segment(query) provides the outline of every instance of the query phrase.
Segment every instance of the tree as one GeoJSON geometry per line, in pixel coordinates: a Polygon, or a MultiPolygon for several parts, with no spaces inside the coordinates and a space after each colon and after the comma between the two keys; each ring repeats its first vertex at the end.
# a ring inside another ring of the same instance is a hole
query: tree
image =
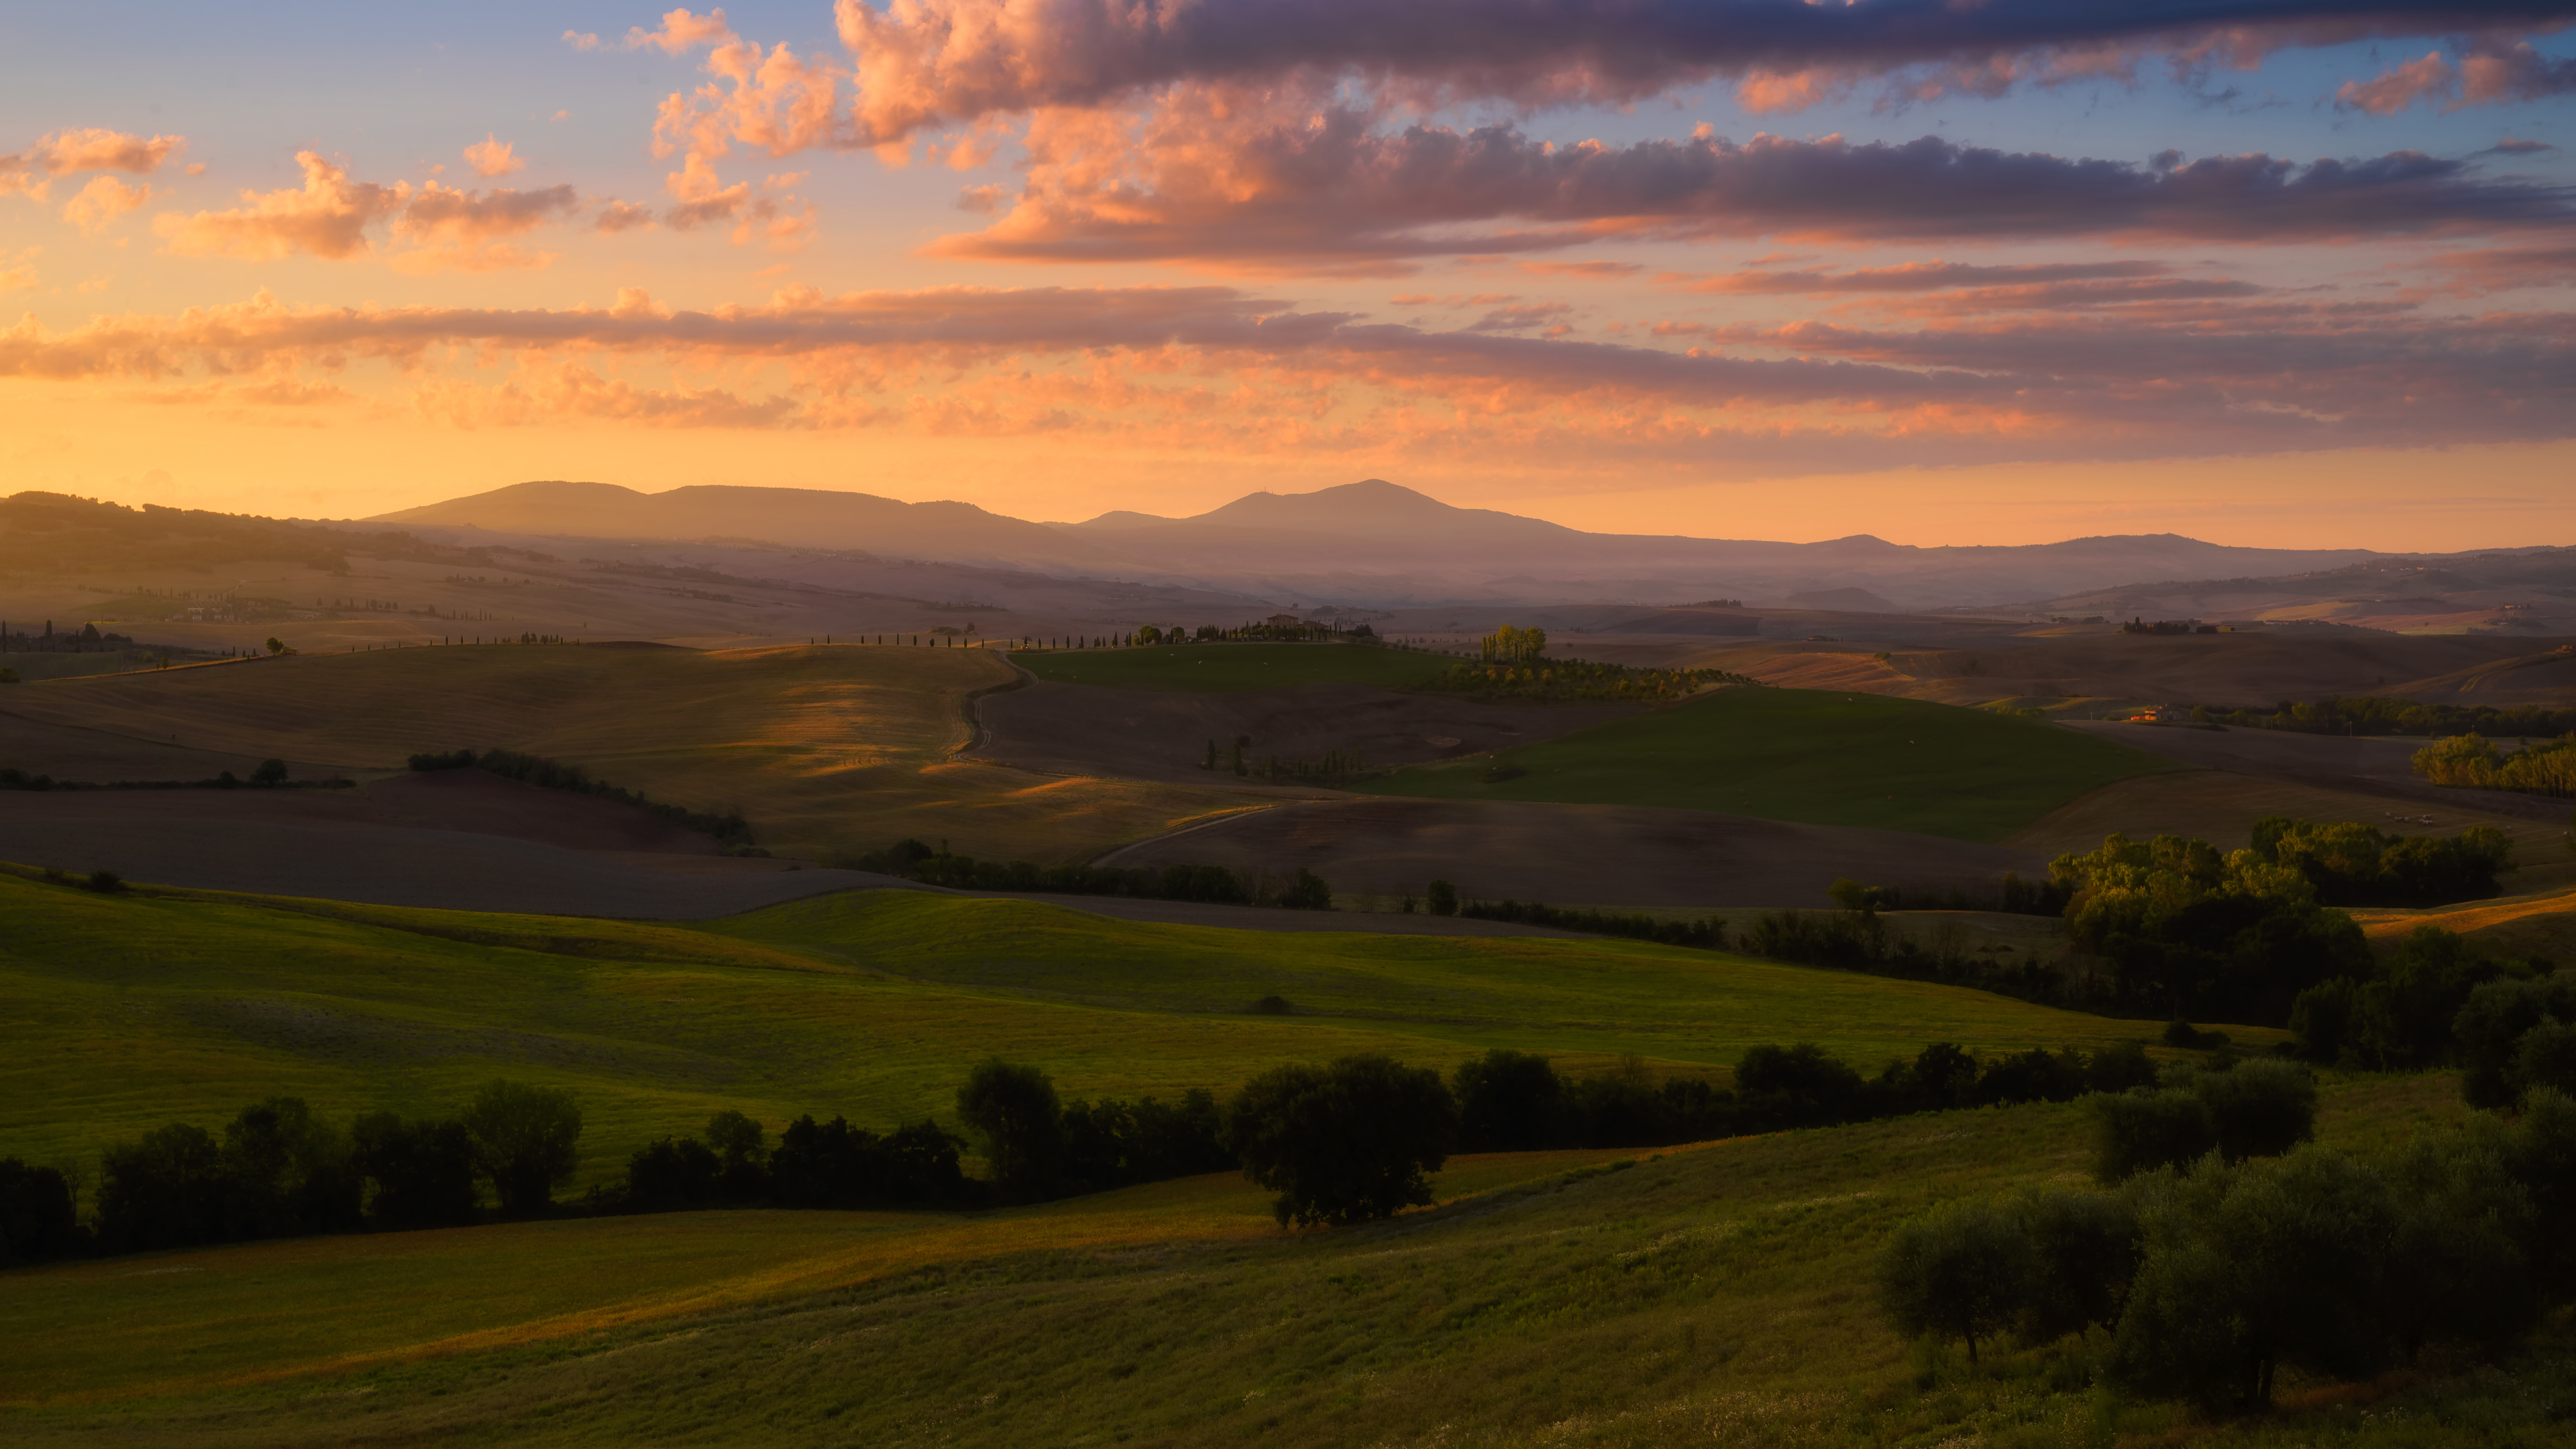
{"type": "Polygon", "coordinates": [[[1236,1095],[1228,1111],[1228,1141],[1250,1179],[1280,1194],[1273,1209],[1280,1224],[1345,1224],[1389,1216],[1406,1207],[1432,1201],[1425,1175],[1443,1165],[1457,1129],[1457,1106],[1434,1070],[1409,1068],[1379,1053],[1339,1057],[1327,1066],[1287,1065],[1256,1076],[1236,1095]]]}
{"type": "Polygon", "coordinates": [[[711,1117],[703,1137],[720,1162],[719,1191],[724,1198],[738,1202],[753,1201],[766,1197],[769,1189],[763,1146],[764,1128],[740,1112],[728,1109],[711,1117]]]}
{"type": "Polygon", "coordinates": [[[229,1181],[221,1147],[212,1135],[192,1124],[172,1123],[110,1148],[102,1155],[96,1224],[102,1248],[111,1253],[197,1245],[220,1241],[224,1233],[229,1181]]]}
{"type": "Polygon", "coordinates": [[[1985,1202],[1953,1202],[1900,1226],[1878,1260],[1877,1283],[1882,1307],[1903,1334],[1965,1340],[1971,1364],[1978,1362],[1980,1337],[1991,1338],[2011,1325],[2022,1314],[2025,1289],[2033,1270],[2033,1247],[2020,1217],[1985,1202]]]}
{"type": "Polygon", "coordinates": [[[569,1180],[577,1164],[577,1145],[582,1129],[582,1114],[571,1092],[496,1079],[478,1091],[461,1118],[475,1143],[478,1167],[492,1180],[503,1214],[516,1216],[541,1213],[552,1207],[552,1189],[569,1180]]]}
{"type": "Polygon", "coordinates": [[[1851,1120],[1864,1092],[1864,1081],[1851,1067],[1828,1054],[1815,1042],[1787,1046],[1759,1045],[1748,1049],[1735,1069],[1736,1088],[1750,1109],[1768,1114],[1786,1126],[1826,1125],[1851,1120]]]}
{"type": "Polygon", "coordinates": [[[702,1206],[713,1200],[718,1191],[723,1165],[717,1155],[697,1139],[663,1137],[632,1154],[627,1169],[628,1201],[646,1211],[665,1211],[702,1206]]]}
{"type": "Polygon", "coordinates": [[[1280,894],[1279,903],[1283,908],[1331,911],[1333,898],[1331,887],[1327,882],[1304,867],[1298,867],[1291,882],[1280,894]]]}
{"type": "Polygon", "coordinates": [[[265,646],[270,655],[274,656],[281,655],[287,652],[287,647],[279,638],[272,636],[265,641],[265,646]]]}
{"type": "Polygon", "coordinates": [[[975,1067],[956,1097],[961,1119],[984,1138],[995,1185],[1006,1200],[1029,1201],[1044,1197],[1054,1190],[1063,1167],[1064,1144],[1061,1106],[1050,1079],[1038,1068],[993,1057],[975,1067]]]}
{"type": "Polygon", "coordinates": [[[361,1219],[362,1181],[352,1162],[349,1140],[335,1125],[314,1116],[302,1098],[275,1097],[243,1109],[224,1131],[224,1155],[231,1186],[229,1237],[257,1238],[339,1231],[357,1226],[361,1219]]]}
{"type": "Polygon", "coordinates": [[[478,1211],[475,1144],[472,1135],[460,1120],[407,1122],[390,1111],[361,1115],[351,1125],[352,1168],[373,1187],[367,1215],[380,1228],[420,1228],[466,1224],[475,1221],[478,1211]]]}
{"type": "Polygon", "coordinates": [[[1506,1049],[1493,1049],[1460,1065],[1453,1074],[1453,1092],[1460,1112],[1459,1149],[1471,1152],[1535,1150],[1556,1144],[1564,1107],[1564,1085],[1547,1057],[1506,1049]]]}
{"type": "Polygon", "coordinates": [[[0,1268],[72,1255],[80,1249],[81,1239],[70,1182],[57,1168],[31,1166],[19,1158],[0,1159],[0,1268]]]}
{"type": "Polygon", "coordinates": [[[2116,1183],[2153,1168],[2183,1168],[2215,1150],[2216,1140],[2206,1104],[2196,1094],[2178,1090],[2155,1091],[2141,1088],[2122,1093],[2096,1093],[2084,1099],[2095,1129],[2096,1174],[2104,1183],[2116,1183]]]}
{"type": "Polygon", "coordinates": [[[255,769],[251,777],[251,784],[262,787],[275,787],[285,783],[289,776],[288,767],[282,759],[273,758],[264,761],[255,769]]]}
{"type": "Polygon", "coordinates": [[[2115,1195],[2050,1187],[2038,1190],[2015,1205],[2031,1248],[2031,1272],[2027,1280],[2018,1327],[2027,1340],[2042,1343],[2098,1325],[2116,1328],[2140,1259],[2139,1226],[2133,1205],[2115,1195]]]}
{"type": "Polygon", "coordinates": [[[2317,1105],[2316,1087],[2307,1070],[2293,1063],[2276,1061],[2246,1061],[2226,1071],[2191,1073],[2186,1084],[2205,1102],[2216,1148],[2230,1164],[2254,1157],[2280,1155],[2313,1137],[2317,1105]]]}
{"type": "Polygon", "coordinates": [[[1433,879],[1426,888],[1426,903],[1431,914],[1438,916],[1454,916],[1458,908],[1458,894],[1455,886],[1445,879],[1433,879]]]}

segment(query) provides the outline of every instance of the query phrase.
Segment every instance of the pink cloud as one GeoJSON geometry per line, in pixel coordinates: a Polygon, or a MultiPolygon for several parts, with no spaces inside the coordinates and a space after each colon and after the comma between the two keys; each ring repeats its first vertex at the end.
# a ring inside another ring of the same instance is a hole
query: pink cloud
{"type": "Polygon", "coordinates": [[[153,192],[149,185],[127,185],[111,175],[101,174],[93,177],[65,207],[64,219],[77,226],[84,236],[99,236],[118,218],[141,207],[153,192]]]}
{"type": "Polygon", "coordinates": [[[157,135],[148,139],[107,129],[91,128],[58,132],[41,139],[26,158],[56,176],[77,172],[114,170],[148,175],[186,145],[184,137],[157,135]]]}
{"type": "Polygon", "coordinates": [[[510,174],[525,169],[525,160],[514,155],[512,143],[499,142],[488,132],[485,141],[467,146],[463,152],[465,160],[481,177],[490,178],[510,174]]]}
{"type": "Polygon", "coordinates": [[[2336,91],[2336,102],[2339,108],[2357,109],[2378,115],[2391,115],[2404,110],[2422,99],[2457,95],[2460,74],[2437,50],[2390,70],[2368,81],[2348,81],[2336,91]]]}
{"type": "Polygon", "coordinates": [[[188,214],[163,213],[154,220],[170,254],[259,261],[282,259],[301,252],[328,259],[345,259],[368,251],[367,227],[398,209],[410,188],[351,181],[343,169],[306,150],[295,157],[305,176],[301,187],[264,193],[241,192],[241,208],[188,214]]]}
{"type": "Polygon", "coordinates": [[[497,189],[487,192],[455,190],[432,181],[410,198],[392,222],[392,236],[415,245],[416,249],[391,258],[396,269],[415,274],[445,271],[485,271],[543,266],[553,258],[548,254],[527,254],[506,241],[568,217],[581,205],[573,186],[563,185],[529,191],[497,189]]]}

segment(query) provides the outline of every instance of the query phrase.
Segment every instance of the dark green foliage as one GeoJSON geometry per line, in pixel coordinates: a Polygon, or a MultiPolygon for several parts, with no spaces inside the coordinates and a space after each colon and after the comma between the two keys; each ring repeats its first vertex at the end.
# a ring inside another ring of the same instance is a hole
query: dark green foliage
{"type": "Polygon", "coordinates": [[[1504,921],[1716,951],[1725,947],[1725,921],[1715,917],[1699,920],[1668,920],[1642,914],[1623,914],[1591,908],[1576,910],[1508,899],[1498,902],[1469,901],[1460,905],[1455,913],[1466,918],[1504,921]]]}
{"type": "Polygon", "coordinates": [[[1235,1096],[1227,1112],[1228,1142],[1250,1179],[1280,1194],[1273,1210],[1282,1224],[1343,1224],[1378,1218],[1432,1200],[1425,1175],[1443,1165],[1456,1133],[1457,1107],[1435,1071],[1411,1068],[1378,1053],[1339,1057],[1325,1068],[1292,1064],[1256,1076],[1235,1096]]]}
{"type": "Polygon", "coordinates": [[[1978,1361],[1980,1337],[1991,1339],[2022,1317],[2035,1262],[2030,1237],[2015,1214],[1985,1202],[1954,1202],[1899,1226],[1879,1260],[1876,1279],[1881,1303],[1902,1334],[1965,1340],[1971,1364],[1978,1361]]]}
{"type": "Polygon", "coordinates": [[[107,1149],[102,1156],[96,1230],[103,1250],[112,1253],[190,1246],[222,1241],[227,1231],[226,1208],[230,1184],[221,1146],[211,1134],[194,1125],[172,1123],[107,1149]]]}
{"type": "Polygon", "coordinates": [[[618,800],[736,847],[738,852],[752,848],[753,833],[739,812],[714,813],[700,812],[653,800],[643,794],[590,777],[582,768],[546,758],[493,748],[479,753],[469,750],[415,754],[407,759],[410,770],[425,772],[472,767],[527,784],[618,800]]]}
{"type": "Polygon", "coordinates": [[[2317,1099],[2314,1081],[2304,1069],[2283,1061],[2246,1061],[2224,1070],[2176,1069],[2160,1091],[2143,1087],[2120,1093],[2097,1093],[2085,1099],[2095,1121],[2097,1175],[2105,1182],[2117,1182],[2143,1171],[2159,1168],[2187,1169],[2214,1151],[2230,1165],[2251,1157],[2279,1155],[2313,1136],[2317,1099]]]}
{"type": "Polygon", "coordinates": [[[764,1200],[769,1192],[763,1127],[739,1111],[728,1109],[711,1117],[702,1138],[718,1159],[717,1196],[736,1203],[764,1200]]]}
{"type": "Polygon", "coordinates": [[[1094,1105],[1078,1100],[1066,1106],[1061,1117],[1064,1146],[1063,1191],[1079,1193],[1226,1170],[1236,1163],[1224,1144],[1222,1113],[1211,1091],[1191,1087],[1179,1102],[1168,1104],[1151,1097],[1132,1103],[1108,1099],[1094,1105]]]}
{"type": "Polygon", "coordinates": [[[964,1177],[957,1153],[963,1142],[927,1120],[883,1135],[850,1126],[841,1116],[819,1125],[809,1114],[788,1125],[770,1158],[769,1169],[776,1200],[788,1207],[840,1209],[966,1205],[974,1200],[974,1185],[964,1177]]]}
{"type": "Polygon", "coordinates": [[[2210,720],[2227,725],[2338,735],[2383,735],[2454,736],[2467,733],[2493,738],[2524,738],[2562,735],[2576,730],[2576,710],[2524,704],[2501,709],[2483,705],[2425,704],[2402,698],[2364,696],[2303,703],[2281,702],[2267,713],[2259,708],[2207,707],[2210,720]]]}
{"type": "Polygon", "coordinates": [[[1043,867],[1027,861],[989,861],[933,849],[909,838],[884,851],[850,860],[853,867],[961,889],[1119,896],[1232,904],[1283,905],[1280,890],[1258,890],[1227,868],[1214,865],[1173,865],[1156,869],[1074,865],[1043,867]]]}
{"type": "Polygon", "coordinates": [[[2512,1133],[2492,1118],[2479,1116],[2459,1132],[2421,1137],[2386,1155],[2380,1165],[2392,1193],[2397,1218],[2386,1260],[2388,1307],[2398,1350],[2412,1360],[2427,1342],[2466,1342],[2494,1346],[2519,1338],[2537,1322],[2543,1307],[2542,1287],[2528,1248],[2541,1239],[2541,1223],[2530,1192],[2516,1177],[2512,1133]]]}
{"type": "Polygon", "coordinates": [[[1681,698],[1708,687],[1721,684],[1748,686],[1758,681],[1718,669],[1668,670],[1548,659],[1534,655],[1462,663],[1408,688],[1413,692],[1448,694],[1472,699],[1547,702],[1649,702],[1681,698]]]}
{"type": "Polygon", "coordinates": [[[1254,1014],[1271,1015],[1288,1015],[1293,1013],[1293,1006],[1286,998],[1273,994],[1263,996],[1251,1004],[1249,1011],[1254,1014]]]}
{"type": "Polygon", "coordinates": [[[1735,1071],[1737,1092],[1751,1106],[1788,1126],[1824,1125],[1854,1119],[1863,1100],[1864,1084],[1859,1074],[1812,1042],[1789,1046],[1758,1046],[1748,1049],[1735,1071]]]}
{"type": "Polygon", "coordinates": [[[492,1181],[502,1213],[515,1216],[543,1213],[551,1208],[554,1188],[569,1179],[577,1164],[577,1146],[582,1128],[582,1113],[570,1092],[496,1079],[478,1091],[461,1117],[474,1142],[478,1167],[492,1181]]]}
{"type": "Polygon", "coordinates": [[[116,894],[126,889],[124,881],[116,872],[107,870],[92,870],[82,881],[83,888],[102,894],[116,894]]]}
{"type": "Polygon", "coordinates": [[[2035,1191],[2014,1206],[2030,1245],[2032,1265],[2016,1326],[2026,1341],[2045,1342],[2097,1325],[2116,1329],[2140,1259],[2139,1229],[2133,1204],[2120,1196],[2050,1187],[2035,1191]]]}
{"type": "Polygon", "coordinates": [[[361,1223],[362,1183],[347,1135],[334,1125],[314,1116],[301,1098],[279,1097],[243,1109],[225,1130],[223,1152],[229,1182],[226,1238],[256,1238],[303,1235],[347,1230],[361,1223]]]}
{"type": "Polygon", "coordinates": [[[251,774],[251,784],[261,787],[273,787],[285,783],[289,777],[288,767],[282,759],[274,758],[262,761],[251,774]]]}
{"type": "Polygon", "coordinates": [[[2124,1042],[2103,1049],[2094,1055],[2087,1068],[2087,1084],[2090,1090],[2098,1092],[2123,1092],[2136,1087],[2153,1087],[2158,1079],[2156,1067],[2141,1043],[2124,1042]]]}
{"type": "Polygon", "coordinates": [[[1433,879],[1426,888],[1425,901],[1430,914],[1444,917],[1456,915],[1460,906],[1456,887],[1445,879],[1433,879]]]}
{"type": "Polygon", "coordinates": [[[1460,1121],[1458,1147],[1465,1152],[1527,1151],[1554,1145],[1563,1131],[1566,1107],[1564,1083],[1546,1057],[1507,1049],[1493,1049],[1460,1065],[1453,1074],[1453,1093],[1458,1104],[1460,1121]]]}
{"type": "Polygon", "coordinates": [[[983,1138],[994,1185],[1006,1201],[1034,1201],[1054,1194],[1064,1165],[1065,1143],[1063,1112],[1050,1079],[1036,1067],[1006,1062],[996,1056],[976,1066],[956,1095],[960,1118],[983,1138]]]}
{"type": "Polygon", "coordinates": [[[629,1206],[648,1211],[668,1211],[707,1206],[718,1199],[723,1164],[716,1154],[697,1139],[663,1137],[632,1154],[627,1167],[626,1193],[629,1206]]]}
{"type": "Polygon", "coordinates": [[[391,1111],[360,1115],[351,1125],[352,1167],[373,1190],[368,1202],[368,1220],[379,1228],[404,1229],[459,1225],[475,1221],[478,1215],[477,1171],[473,1139],[463,1122],[454,1119],[406,1121],[391,1111]]]}
{"type": "Polygon", "coordinates": [[[55,1168],[32,1166],[15,1157],[0,1159],[0,1267],[73,1256],[84,1247],[84,1236],[76,1220],[75,1206],[70,1184],[62,1172],[55,1168]]]}
{"type": "Polygon", "coordinates": [[[1278,903],[1283,909],[1332,910],[1333,895],[1330,885],[1305,867],[1298,867],[1290,884],[1280,892],[1278,903]]]}
{"type": "MultiPolygon", "coordinates": [[[[2493,1108],[2513,1106],[2531,1085],[2523,1075],[2522,1043],[2525,1036],[2545,1024],[2576,1022],[2576,977],[2551,976],[2534,979],[2496,979],[2478,985],[2470,990],[2451,1022],[2456,1053],[2463,1068],[2462,1087],[2464,1099],[2472,1106],[2493,1108]]],[[[2544,1066],[2552,1051],[2544,1044],[2540,1054],[2544,1066]]]]}
{"type": "Polygon", "coordinates": [[[2066,1102],[2074,1100],[2089,1090],[2091,1074],[2083,1055],[2071,1049],[2055,1052],[2035,1048],[1991,1062],[1977,1081],[1972,1099],[1977,1106],[2034,1101],[2066,1102]]]}

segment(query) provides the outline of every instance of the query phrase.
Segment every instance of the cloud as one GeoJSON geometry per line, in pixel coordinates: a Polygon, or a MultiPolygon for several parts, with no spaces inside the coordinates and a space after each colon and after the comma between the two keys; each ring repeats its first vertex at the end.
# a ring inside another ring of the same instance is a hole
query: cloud
{"type": "Polygon", "coordinates": [[[542,225],[568,218],[581,204],[574,187],[563,185],[528,191],[497,188],[487,192],[450,189],[432,181],[411,197],[392,221],[392,235],[417,247],[392,258],[395,269],[418,275],[441,271],[484,271],[542,266],[552,259],[550,254],[528,254],[506,244],[505,239],[525,235],[542,225]]]}
{"type": "Polygon", "coordinates": [[[2275,49],[2388,38],[2523,29],[2565,20],[2567,6],[2543,0],[2023,0],[1884,0],[1838,5],[1782,0],[1518,0],[1505,24],[1480,0],[996,0],[836,0],[841,39],[856,61],[858,143],[900,142],[920,130],[1054,107],[1094,107],[1184,81],[1259,84],[1297,74],[1366,80],[1406,91],[1424,107],[1497,100],[1521,107],[1628,103],[1719,77],[1745,80],[1747,103],[1788,109],[1845,92],[1863,78],[1891,76],[1900,95],[1999,94],[2019,83],[2129,76],[2142,58],[2156,55],[2181,74],[2220,64],[2247,68],[2275,49]]]}
{"type": "Polygon", "coordinates": [[[593,228],[602,233],[616,233],[642,228],[650,228],[655,224],[652,211],[647,207],[612,199],[601,204],[593,228]]]}
{"type": "Polygon", "coordinates": [[[0,294],[21,290],[31,290],[38,285],[38,274],[32,260],[41,249],[30,247],[19,253],[14,259],[0,255],[0,294]]]}
{"type": "Polygon", "coordinates": [[[241,192],[242,207],[226,211],[203,211],[191,214],[162,213],[153,222],[171,254],[258,261],[284,259],[300,252],[328,259],[343,259],[368,252],[367,226],[394,213],[409,193],[406,185],[390,187],[350,180],[344,170],[308,150],[295,156],[305,178],[301,187],[264,193],[241,192]]]}
{"type": "Polygon", "coordinates": [[[2493,248],[2443,254],[2432,259],[2432,264],[2450,273],[2443,289],[2463,296],[2530,288],[2576,287],[2576,245],[2565,246],[2493,248]]]}
{"type": "MultiPolygon", "coordinates": [[[[2523,310],[2450,315],[2398,297],[2357,303],[2300,296],[2179,298],[2128,305],[2114,318],[2083,310],[1953,318],[1930,312],[1897,326],[1668,323],[1653,332],[1694,343],[1686,350],[1526,335],[1534,318],[1505,311],[1494,329],[1430,330],[1317,311],[1228,286],[1108,288],[953,288],[831,295],[791,286],[763,304],[674,310],[631,288],[607,308],[288,307],[269,296],[172,315],[118,315],[55,331],[30,318],[0,333],[0,376],[119,379],[183,389],[240,377],[357,387],[372,364],[440,426],[507,427],[570,421],[724,429],[903,429],[926,435],[1040,433],[1295,457],[1376,450],[1557,449],[1589,461],[1645,456],[1791,472],[2014,459],[2143,458],[2576,436],[2576,313],[2523,310]]],[[[2143,277],[2031,283],[2038,287],[2188,279],[2143,277]]],[[[1925,301],[1966,293],[1885,293],[1925,301]]]]}
{"type": "Polygon", "coordinates": [[[1562,146],[1532,140],[1513,127],[1379,129],[1359,110],[1298,108],[1295,120],[1209,92],[1178,92],[1146,116],[1114,118],[1095,112],[1045,112],[1030,126],[1027,179],[1016,205],[985,230],[935,242],[932,254],[991,260],[1083,262],[1177,260],[1226,269],[1398,274],[1420,256],[1538,252],[1613,238],[1760,236],[1862,240],[2079,236],[2278,242],[2466,232],[2576,222],[2576,188],[2481,176],[2472,163],[2409,152],[2303,164],[2258,153],[2147,166],[1962,146],[1931,136],[1899,144],[1759,135],[1741,145],[1722,138],[1562,146]]]}
{"type": "Polygon", "coordinates": [[[1977,265],[1934,261],[1831,273],[1813,270],[1792,272],[1751,270],[1705,277],[1676,274],[1659,275],[1658,282],[1700,292],[1767,295],[1829,295],[1918,292],[1972,286],[1990,286],[2159,277],[2169,270],[2163,263],[2146,261],[2046,264],[1977,265]]]}
{"type": "Polygon", "coordinates": [[[2535,140],[2506,136],[2495,145],[2472,154],[2480,156],[2493,155],[2518,155],[2543,153],[2556,149],[2552,144],[2535,140]]]}
{"type": "Polygon", "coordinates": [[[2338,109],[2357,109],[2378,115],[2393,115],[2428,97],[2454,96],[2458,92],[2459,72],[2437,50],[2388,71],[2369,81],[2347,81],[2335,94],[2338,109]]]}
{"type": "Polygon", "coordinates": [[[1521,303],[1502,306],[1490,311],[1466,328],[1470,332],[1511,332],[1558,324],[1573,311],[1570,304],[1559,302],[1546,303],[1521,303]]]}
{"type": "Polygon", "coordinates": [[[488,178],[514,173],[525,168],[525,160],[514,155],[512,143],[498,142],[489,132],[485,141],[465,147],[463,153],[465,159],[478,175],[488,178]]]}
{"type": "Polygon", "coordinates": [[[127,185],[111,175],[101,174],[93,177],[67,204],[64,213],[65,220],[77,226],[85,236],[95,237],[101,234],[118,218],[141,207],[153,192],[149,185],[127,185]]]}
{"type": "Polygon", "coordinates": [[[184,137],[161,135],[145,138],[99,127],[56,132],[40,140],[28,153],[25,160],[41,167],[50,174],[57,176],[86,171],[122,171],[134,174],[150,174],[186,145],[184,137]]]}

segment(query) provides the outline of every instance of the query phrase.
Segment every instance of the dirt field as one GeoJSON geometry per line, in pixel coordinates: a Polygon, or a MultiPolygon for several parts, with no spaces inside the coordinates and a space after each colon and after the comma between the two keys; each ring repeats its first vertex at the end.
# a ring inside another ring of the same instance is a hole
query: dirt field
{"type": "MultiPolygon", "coordinates": [[[[1075,859],[1255,800],[1253,796],[1120,779],[1060,778],[952,757],[966,743],[965,696],[1014,679],[1000,657],[980,650],[801,646],[722,652],[511,645],[428,648],[289,658],[236,666],[18,685],[7,703],[20,721],[57,727],[56,746],[107,734],[253,760],[274,754],[350,772],[397,770],[410,753],[499,746],[560,758],[615,783],[694,810],[740,810],[773,852],[819,859],[837,850],[872,850],[906,835],[949,840],[959,852],[1051,862],[1075,859]]],[[[69,778],[94,778],[29,757],[16,766],[69,778]]]]}
{"type": "MultiPolygon", "coordinates": [[[[1330,684],[1228,693],[1163,692],[1043,681],[978,702],[988,736],[977,757],[1058,774],[1102,773],[1204,786],[1212,776],[1199,766],[1212,739],[1224,761],[1238,738],[1249,737],[1246,758],[1317,759],[1328,751],[1358,751],[1369,765],[1398,765],[1478,753],[1543,740],[1641,711],[1637,706],[1490,705],[1426,695],[1401,694],[1357,684],[1330,684]]],[[[1222,769],[1215,778],[1221,788],[1234,782],[1222,769]]]]}
{"type": "Polygon", "coordinates": [[[1110,852],[1103,863],[1135,866],[1203,862],[1282,873],[1303,867],[1322,875],[1343,896],[1420,894],[1433,877],[1450,879],[1465,895],[1576,905],[1655,907],[1823,906],[1828,885],[1839,876],[1906,886],[1988,885],[2008,869],[2032,874],[2045,868],[2046,857],[2032,852],[1884,831],[1787,823],[1694,811],[1637,807],[1379,798],[1301,803],[1230,819],[1110,852]]]}

